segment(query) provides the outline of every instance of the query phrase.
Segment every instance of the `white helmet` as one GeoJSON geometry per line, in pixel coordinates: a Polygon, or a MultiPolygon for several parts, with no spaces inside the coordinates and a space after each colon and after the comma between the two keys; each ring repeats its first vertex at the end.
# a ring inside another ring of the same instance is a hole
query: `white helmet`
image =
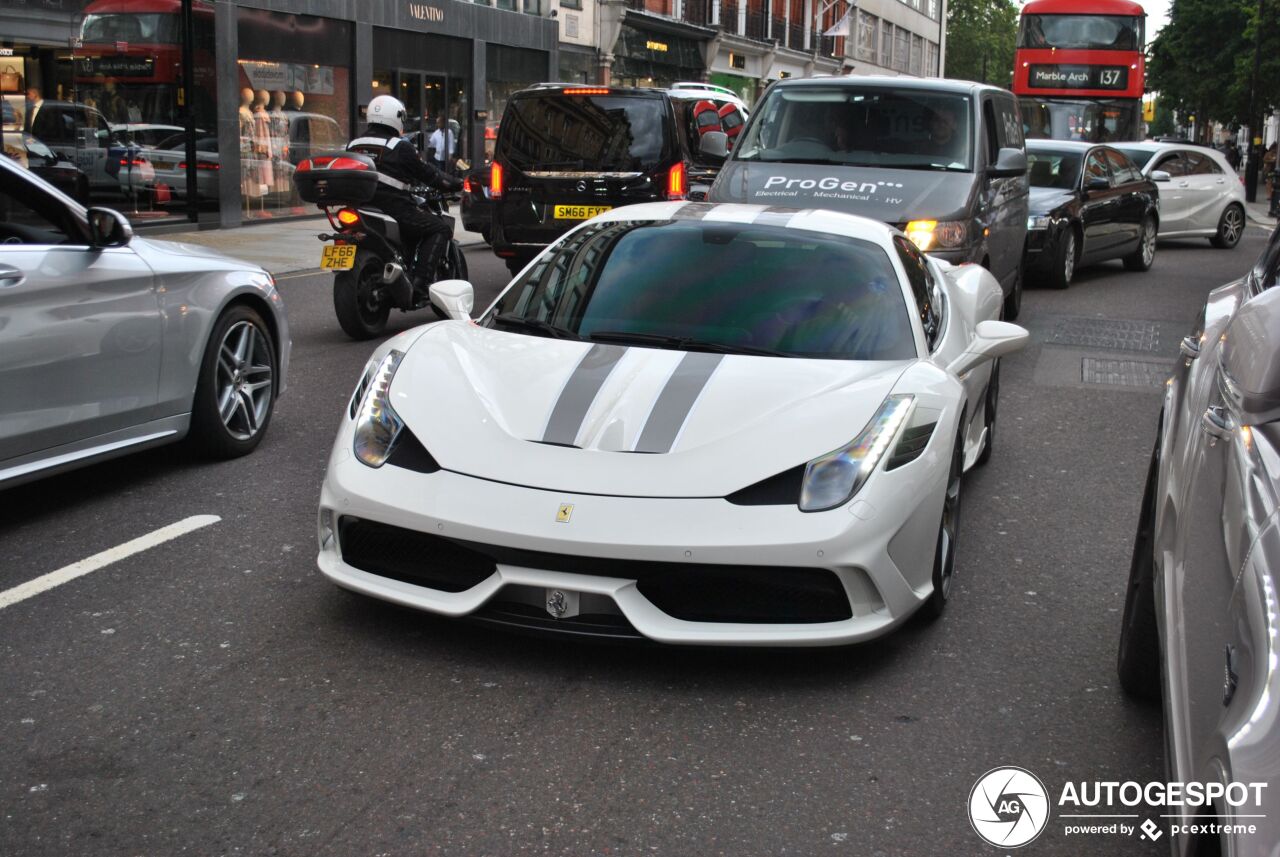
{"type": "Polygon", "coordinates": [[[398,135],[403,133],[406,116],[406,109],[402,102],[390,95],[379,95],[372,99],[367,108],[367,122],[390,126],[398,135]]]}

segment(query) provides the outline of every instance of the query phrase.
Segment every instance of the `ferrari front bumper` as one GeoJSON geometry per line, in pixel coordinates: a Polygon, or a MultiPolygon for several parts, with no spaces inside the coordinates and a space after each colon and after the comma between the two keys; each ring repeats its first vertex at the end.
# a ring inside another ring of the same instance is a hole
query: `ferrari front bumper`
{"type": "Polygon", "coordinates": [[[893,473],[894,490],[881,497],[872,492],[842,508],[807,515],[793,505],[741,506],[720,498],[646,498],[585,495],[506,484],[446,471],[422,473],[388,465],[375,470],[362,464],[340,445],[331,460],[321,497],[318,567],[336,585],[388,601],[448,616],[486,618],[508,624],[581,634],[584,626],[613,629],[603,636],[642,636],[658,642],[698,645],[808,646],[850,644],[879,636],[905,620],[932,592],[931,571],[944,487],[933,451],[893,473]]]}

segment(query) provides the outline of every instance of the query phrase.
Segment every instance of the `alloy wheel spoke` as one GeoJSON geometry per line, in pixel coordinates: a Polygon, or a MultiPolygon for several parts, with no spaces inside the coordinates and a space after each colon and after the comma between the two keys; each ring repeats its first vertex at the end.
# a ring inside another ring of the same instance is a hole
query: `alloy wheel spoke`
{"type": "Polygon", "coordinates": [[[234,416],[236,407],[237,397],[231,387],[227,387],[220,395],[218,408],[221,419],[225,425],[229,425],[234,416]]]}
{"type": "Polygon", "coordinates": [[[249,434],[255,433],[258,428],[258,416],[256,407],[252,397],[246,392],[242,392],[241,395],[245,417],[246,426],[249,434]]]}

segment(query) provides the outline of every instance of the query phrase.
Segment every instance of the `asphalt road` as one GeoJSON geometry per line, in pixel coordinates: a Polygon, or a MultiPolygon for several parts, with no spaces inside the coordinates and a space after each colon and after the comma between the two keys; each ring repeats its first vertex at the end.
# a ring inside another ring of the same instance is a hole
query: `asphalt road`
{"type": "MultiPolygon", "coordinates": [[[[0,855],[151,855],[650,854],[673,855],[977,855],[1002,853],[977,839],[965,814],[969,791],[981,773],[1005,764],[1036,772],[1054,795],[1069,781],[1161,779],[1164,769],[1160,711],[1129,703],[1118,690],[1113,664],[1131,540],[1159,402],[1159,387],[1082,383],[1082,359],[1110,359],[1170,364],[1208,289],[1245,271],[1262,247],[1264,231],[1252,226],[1242,247],[1227,253],[1200,241],[1161,246],[1150,274],[1127,274],[1116,262],[1082,272],[1069,292],[1028,291],[1022,319],[1035,333],[1034,345],[1004,363],[997,449],[991,463],[967,476],[956,588],[948,613],[935,624],[915,622],[877,643],[839,650],[778,652],[606,647],[509,635],[394,608],[337,590],[314,568],[316,501],[333,430],[372,346],[346,341],[333,318],[326,277],[312,274],[281,280],[295,335],[291,384],[257,453],[235,462],[210,464],[176,449],[146,453],[0,493],[0,592],[194,514],[221,520],[0,611],[0,855]]],[[[1163,854],[1166,846],[1118,836],[1067,837],[1057,820],[1023,853],[1057,855],[1163,854]]],[[[480,306],[495,294],[505,272],[484,249],[468,254],[480,306]]],[[[429,319],[404,315],[400,327],[429,319]]]]}

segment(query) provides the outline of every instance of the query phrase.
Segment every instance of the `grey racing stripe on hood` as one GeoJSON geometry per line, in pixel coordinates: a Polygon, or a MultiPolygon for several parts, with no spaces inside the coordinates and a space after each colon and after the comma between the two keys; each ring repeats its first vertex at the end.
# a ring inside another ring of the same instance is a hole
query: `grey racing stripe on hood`
{"type": "Polygon", "coordinates": [[[628,349],[624,347],[597,343],[587,351],[567,381],[558,398],[549,417],[542,442],[573,446],[588,411],[606,380],[628,349]]]}
{"type": "Polygon", "coordinates": [[[683,357],[657,399],[647,419],[634,451],[642,453],[666,453],[671,450],[693,407],[724,355],[698,352],[690,352],[683,357]]]}

